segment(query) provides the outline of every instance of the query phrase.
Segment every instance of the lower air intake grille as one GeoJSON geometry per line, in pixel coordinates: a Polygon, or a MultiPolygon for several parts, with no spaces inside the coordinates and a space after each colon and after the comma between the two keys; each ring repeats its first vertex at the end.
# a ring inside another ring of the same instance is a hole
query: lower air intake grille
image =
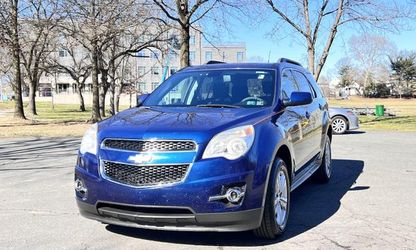
{"type": "Polygon", "coordinates": [[[104,161],[103,166],[104,174],[110,179],[117,182],[129,185],[136,186],[145,186],[174,183],[182,181],[186,174],[188,169],[189,165],[165,165],[143,166],[138,166],[104,161]]]}

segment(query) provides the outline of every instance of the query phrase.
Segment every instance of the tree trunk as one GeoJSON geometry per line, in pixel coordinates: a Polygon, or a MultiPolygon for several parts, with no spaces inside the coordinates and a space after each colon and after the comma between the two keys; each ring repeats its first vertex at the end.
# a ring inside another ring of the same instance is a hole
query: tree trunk
{"type": "Polygon", "coordinates": [[[314,44],[310,43],[308,45],[308,66],[309,70],[313,76],[314,74],[315,76],[315,49],[314,44]]]}
{"type": "Polygon", "coordinates": [[[83,84],[79,83],[78,84],[78,88],[77,95],[78,93],[79,103],[80,105],[79,110],[82,112],[86,111],[85,106],[84,98],[82,94],[83,86],[83,84]]]}
{"type": "Polygon", "coordinates": [[[115,103],[115,85],[116,87],[115,76],[116,72],[115,71],[115,67],[114,63],[111,63],[110,66],[110,83],[109,87],[110,99],[110,111],[111,115],[115,115],[116,114],[115,103]]]}
{"type": "Polygon", "coordinates": [[[181,37],[180,56],[180,64],[181,68],[184,68],[190,66],[189,53],[189,47],[190,47],[189,43],[190,37],[190,33],[189,35],[190,30],[189,26],[183,26],[181,29],[181,37]]]}
{"type": "Polygon", "coordinates": [[[24,112],[23,105],[22,90],[22,86],[20,56],[20,50],[18,24],[18,2],[14,1],[12,8],[13,36],[12,46],[13,54],[13,67],[15,72],[14,81],[12,85],[13,90],[15,95],[15,102],[14,117],[21,119],[26,119],[24,112]]]}
{"type": "Polygon", "coordinates": [[[29,108],[30,112],[34,115],[37,115],[36,104],[36,100],[35,102],[36,96],[36,89],[37,83],[34,83],[33,80],[31,80],[29,86],[29,108]]]}
{"type": "Polygon", "coordinates": [[[92,105],[92,113],[91,122],[97,122],[101,120],[99,102],[99,86],[98,75],[99,71],[98,66],[98,49],[97,42],[93,42],[93,46],[94,48],[92,52],[92,92],[93,96],[92,105]]]}
{"type": "Polygon", "coordinates": [[[120,96],[122,92],[123,88],[123,82],[120,82],[120,84],[117,88],[116,86],[115,93],[114,103],[115,105],[115,111],[118,112],[119,112],[119,104],[120,96]]]}
{"type": "Polygon", "coordinates": [[[105,99],[108,89],[108,70],[104,69],[101,69],[101,81],[99,97],[100,109],[101,118],[106,116],[105,111],[105,99]]]}

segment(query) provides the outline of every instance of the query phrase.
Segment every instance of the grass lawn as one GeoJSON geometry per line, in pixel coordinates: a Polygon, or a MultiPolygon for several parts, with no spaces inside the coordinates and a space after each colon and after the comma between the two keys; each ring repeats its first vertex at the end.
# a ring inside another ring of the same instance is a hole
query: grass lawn
{"type": "MultiPolygon", "coordinates": [[[[90,125],[87,122],[91,115],[91,108],[87,106],[87,112],[82,112],[78,111],[78,105],[72,104],[56,104],[53,110],[50,102],[38,102],[37,105],[38,116],[31,116],[26,107],[25,109],[28,120],[24,121],[16,120],[12,118],[12,113],[15,102],[8,102],[4,103],[0,102],[0,137],[23,137],[27,136],[40,137],[54,137],[81,136],[90,125]]],[[[397,117],[387,117],[377,118],[374,116],[360,116],[360,126],[362,130],[384,130],[407,131],[416,131],[416,99],[373,99],[356,97],[352,97],[348,100],[329,100],[330,106],[339,107],[374,107],[378,104],[382,104],[388,109],[397,114],[397,117]]],[[[122,107],[123,110],[128,107],[122,107]]]]}
{"type": "Polygon", "coordinates": [[[402,99],[390,98],[386,99],[380,98],[370,98],[352,97],[348,100],[335,100],[333,99],[329,100],[329,104],[334,107],[363,108],[368,107],[373,109],[376,105],[381,104],[385,106],[385,108],[395,113],[398,116],[392,117],[384,117],[378,118],[374,116],[360,116],[360,126],[362,130],[383,130],[406,131],[416,131],[416,99],[402,99]]]}
{"type": "MultiPolygon", "coordinates": [[[[27,109],[27,103],[24,103],[25,109],[26,121],[16,120],[12,118],[13,114],[14,102],[8,102],[4,103],[0,102],[0,137],[23,137],[27,136],[40,137],[57,137],[78,136],[82,136],[86,129],[90,126],[87,122],[91,116],[91,108],[87,106],[87,111],[83,112],[79,112],[79,106],[74,104],[55,104],[53,109],[50,102],[37,102],[37,116],[32,116],[27,109]]],[[[124,110],[126,107],[122,107],[124,110]]]]}

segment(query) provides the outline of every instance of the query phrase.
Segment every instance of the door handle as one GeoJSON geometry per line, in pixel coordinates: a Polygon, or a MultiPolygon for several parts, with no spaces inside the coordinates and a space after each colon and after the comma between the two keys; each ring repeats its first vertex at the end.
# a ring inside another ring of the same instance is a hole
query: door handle
{"type": "Polygon", "coordinates": [[[319,109],[322,110],[324,109],[324,106],[321,104],[319,104],[319,109]]]}
{"type": "Polygon", "coordinates": [[[306,110],[305,116],[308,120],[310,117],[310,113],[307,111],[306,110]]]}

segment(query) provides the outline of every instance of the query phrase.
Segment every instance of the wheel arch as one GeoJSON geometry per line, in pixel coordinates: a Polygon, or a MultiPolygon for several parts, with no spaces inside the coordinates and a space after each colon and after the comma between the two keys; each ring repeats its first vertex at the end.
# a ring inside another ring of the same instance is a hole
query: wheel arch
{"type": "Polygon", "coordinates": [[[265,181],[262,206],[264,209],[264,206],[267,190],[271,176],[272,171],[275,166],[276,160],[278,158],[282,159],[285,163],[289,173],[290,183],[292,183],[294,172],[293,173],[294,165],[294,160],[293,155],[290,148],[287,144],[283,143],[276,147],[275,154],[274,152],[273,157],[270,163],[270,167],[268,168],[267,177],[265,181]]]}
{"type": "Polygon", "coordinates": [[[289,173],[290,173],[290,180],[292,183],[293,174],[292,169],[293,171],[293,160],[289,147],[286,145],[284,144],[280,146],[276,153],[274,157],[273,163],[273,167],[276,159],[278,158],[282,159],[285,163],[289,173]]]}

